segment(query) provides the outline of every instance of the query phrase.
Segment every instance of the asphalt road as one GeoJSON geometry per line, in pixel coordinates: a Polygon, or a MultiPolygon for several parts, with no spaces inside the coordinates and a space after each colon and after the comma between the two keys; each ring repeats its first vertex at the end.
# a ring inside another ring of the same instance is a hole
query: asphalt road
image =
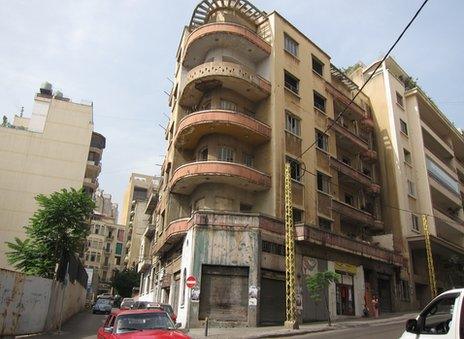
{"type": "Polygon", "coordinates": [[[356,327],[338,330],[310,334],[292,337],[300,339],[304,338],[317,339],[324,339],[335,338],[339,339],[343,338],[358,339],[368,339],[372,338],[379,339],[386,339],[399,338],[404,331],[404,323],[398,323],[400,324],[378,325],[363,327],[356,327]]]}
{"type": "Polygon", "coordinates": [[[94,315],[89,311],[84,311],[74,316],[62,326],[62,333],[59,334],[57,333],[46,334],[37,336],[29,336],[28,338],[34,339],[38,338],[43,339],[47,338],[60,339],[95,339],[96,337],[97,330],[103,323],[107,316],[108,315],[94,315]]]}

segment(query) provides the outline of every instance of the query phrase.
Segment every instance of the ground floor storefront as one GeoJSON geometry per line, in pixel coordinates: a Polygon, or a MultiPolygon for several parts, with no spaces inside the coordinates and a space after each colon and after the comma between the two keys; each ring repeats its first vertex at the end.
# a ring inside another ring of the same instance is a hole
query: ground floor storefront
{"type": "MultiPolygon", "coordinates": [[[[282,223],[273,219],[257,215],[214,213],[195,214],[188,222],[193,224],[182,226],[187,230],[178,245],[162,250],[150,270],[146,270],[144,277],[153,276],[152,282],[148,279],[140,288],[147,294],[141,294],[141,298],[170,303],[177,314],[177,321],[192,328],[202,326],[206,319],[214,326],[251,326],[282,325],[285,319],[285,250],[282,223]],[[193,275],[198,283],[192,288],[187,288],[186,279],[193,275]]],[[[296,275],[297,309],[301,323],[327,320],[325,301],[315,302],[310,296],[306,285],[308,277],[315,273],[329,270],[339,273],[340,280],[328,288],[325,295],[332,319],[363,316],[366,306],[373,315],[372,301],[374,295],[378,295],[381,313],[395,311],[394,297],[397,292],[396,288],[400,275],[399,261],[394,259],[394,254],[382,249],[367,252],[365,243],[360,253],[352,249],[359,245],[346,238],[334,238],[339,247],[328,246],[331,237],[337,236],[327,233],[324,243],[311,242],[306,238],[296,242],[296,275]]]]}

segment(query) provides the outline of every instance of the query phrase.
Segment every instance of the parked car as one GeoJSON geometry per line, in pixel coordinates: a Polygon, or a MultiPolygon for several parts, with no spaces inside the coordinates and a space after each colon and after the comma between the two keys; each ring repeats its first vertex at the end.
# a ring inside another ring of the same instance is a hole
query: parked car
{"type": "Polygon", "coordinates": [[[97,336],[98,339],[136,338],[159,338],[182,339],[189,339],[189,336],[178,330],[179,324],[174,324],[166,312],[158,309],[140,309],[136,310],[117,310],[111,313],[107,318],[103,326],[98,329],[97,336]]]}
{"type": "Polygon", "coordinates": [[[464,338],[464,288],[460,289],[455,289],[444,292],[432,300],[419,314],[415,319],[409,319],[406,323],[406,330],[403,334],[400,339],[414,339],[441,338],[445,339],[452,338],[460,339],[464,338]]]}
{"type": "Polygon", "coordinates": [[[176,322],[177,317],[174,312],[172,306],[168,304],[163,304],[155,302],[147,301],[136,301],[131,308],[134,309],[159,309],[165,311],[171,318],[173,322],[176,322]]]}
{"type": "Polygon", "coordinates": [[[101,313],[108,314],[111,312],[112,308],[112,301],[109,299],[97,299],[97,300],[93,306],[92,309],[92,313],[94,314],[101,313]]]}
{"type": "Polygon", "coordinates": [[[112,299],[114,298],[112,294],[110,293],[103,293],[99,295],[97,295],[97,300],[100,299],[112,299]]]}
{"type": "Polygon", "coordinates": [[[122,310],[124,310],[131,309],[135,302],[133,298],[125,298],[121,301],[120,308],[122,310]]]}

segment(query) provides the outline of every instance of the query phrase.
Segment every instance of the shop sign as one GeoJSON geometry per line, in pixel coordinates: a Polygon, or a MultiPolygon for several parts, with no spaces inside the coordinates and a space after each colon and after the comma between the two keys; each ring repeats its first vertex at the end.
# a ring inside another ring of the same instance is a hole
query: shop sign
{"type": "Polygon", "coordinates": [[[357,266],[349,264],[343,263],[335,262],[335,270],[349,273],[354,274],[358,273],[357,272],[357,266]]]}

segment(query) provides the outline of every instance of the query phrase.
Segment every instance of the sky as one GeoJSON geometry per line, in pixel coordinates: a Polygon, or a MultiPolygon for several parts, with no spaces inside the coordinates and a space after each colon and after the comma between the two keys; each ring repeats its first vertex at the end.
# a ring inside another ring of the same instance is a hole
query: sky
{"type": "MultiPolygon", "coordinates": [[[[106,136],[107,146],[104,152],[100,177],[100,188],[113,195],[113,201],[120,204],[131,173],[158,174],[166,148],[163,126],[167,126],[169,110],[166,92],[170,92],[175,66],[175,56],[183,27],[188,24],[194,8],[199,0],[162,1],[158,0],[51,0],[46,2],[37,0],[0,0],[0,113],[12,118],[24,106],[24,116],[30,116],[34,96],[43,82],[47,81],[74,101],[92,101],[94,105],[94,130],[106,136]]],[[[339,67],[349,66],[359,61],[369,64],[383,56],[421,4],[423,0],[253,0],[255,6],[269,13],[276,10],[332,57],[333,64],[339,67]]],[[[462,64],[464,52],[464,0],[430,0],[422,12],[398,45],[392,54],[407,73],[417,79],[420,85],[457,127],[464,127],[464,68],[462,64]]]]}

